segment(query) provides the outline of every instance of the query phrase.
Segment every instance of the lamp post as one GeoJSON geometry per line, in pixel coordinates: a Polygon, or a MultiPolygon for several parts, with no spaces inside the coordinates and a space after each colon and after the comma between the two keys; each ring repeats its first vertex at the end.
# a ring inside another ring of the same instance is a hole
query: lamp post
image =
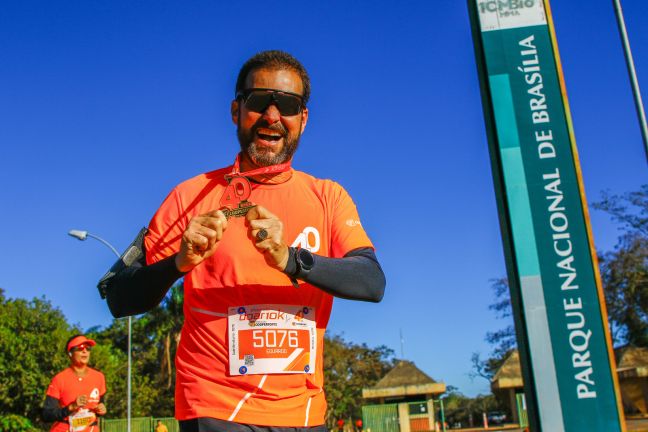
{"type": "Polygon", "coordinates": [[[613,0],[614,9],[617,19],[617,23],[622,42],[628,73],[630,78],[633,95],[641,132],[643,138],[645,154],[648,160],[648,127],[642,99],[632,54],[626,28],[625,21],[621,5],[620,0],[613,0]]]}
{"type": "MultiPolygon", "coordinates": [[[[131,358],[131,337],[132,317],[128,315],[128,337],[127,350],[128,354],[127,356],[128,360],[127,381],[127,431],[131,432],[131,358]]],[[[87,231],[75,230],[70,230],[67,234],[81,241],[85,241],[89,237],[98,240],[106,246],[120,259],[120,255],[118,252],[109,242],[98,236],[92,234],[87,231]]]]}

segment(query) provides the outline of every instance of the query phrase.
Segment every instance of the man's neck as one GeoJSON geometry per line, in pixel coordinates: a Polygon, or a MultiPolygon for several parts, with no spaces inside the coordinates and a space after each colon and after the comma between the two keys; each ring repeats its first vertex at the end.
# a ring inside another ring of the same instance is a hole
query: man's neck
{"type": "Polygon", "coordinates": [[[72,364],[70,367],[77,376],[83,376],[87,373],[88,367],[87,365],[81,364],[72,364]]]}
{"type": "MultiPolygon", "coordinates": [[[[276,173],[262,174],[249,177],[252,181],[259,183],[266,184],[278,184],[283,183],[289,180],[292,176],[292,170],[288,170],[288,171],[276,173]]],[[[240,171],[243,172],[249,171],[257,169],[262,167],[253,162],[246,153],[242,152],[240,159],[240,171]]]]}

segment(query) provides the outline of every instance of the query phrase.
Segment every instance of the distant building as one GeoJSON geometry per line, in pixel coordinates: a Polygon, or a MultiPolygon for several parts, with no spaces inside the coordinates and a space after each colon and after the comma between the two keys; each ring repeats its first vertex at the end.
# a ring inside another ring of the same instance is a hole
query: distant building
{"type": "Polygon", "coordinates": [[[617,370],[622,396],[624,406],[624,410],[628,413],[639,413],[644,415],[648,415],[648,348],[643,348],[630,346],[626,346],[615,350],[615,354],[617,361],[617,370]]]}
{"type": "MultiPolygon", "coordinates": [[[[625,414],[635,414],[648,415],[648,348],[643,348],[631,346],[625,346],[614,350],[617,363],[617,372],[625,414]]],[[[491,388],[494,393],[508,401],[515,422],[518,422],[517,413],[516,394],[523,393],[523,382],[518,350],[514,350],[506,358],[491,380],[491,388]]]]}
{"type": "Polygon", "coordinates": [[[518,350],[513,350],[507,356],[491,380],[491,390],[501,401],[506,401],[511,412],[513,423],[520,423],[517,401],[518,394],[523,393],[523,382],[518,350]]]}
{"type": "Polygon", "coordinates": [[[435,400],[446,391],[446,385],[433,379],[416,367],[413,362],[402,360],[373,387],[363,389],[362,393],[365,404],[363,408],[363,421],[365,430],[371,429],[372,432],[410,432],[428,430],[433,430],[435,421],[435,400]]]}

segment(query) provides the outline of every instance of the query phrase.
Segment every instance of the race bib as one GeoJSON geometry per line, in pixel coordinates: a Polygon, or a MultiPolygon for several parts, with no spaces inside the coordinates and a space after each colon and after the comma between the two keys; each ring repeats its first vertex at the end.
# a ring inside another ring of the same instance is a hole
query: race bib
{"type": "Polygon", "coordinates": [[[69,432],[81,432],[89,430],[89,427],[95,422],[96,418],[94,413],[86,409],[81,409],[76,413],[69,416],[69,432]]]}
{"type": "Polygon", "coordinates": [[[280,305],[253,305],[229,307],[228,312],[229,362],[231,375],[261,374],[314,373],[316,356],[317,336],[314,308],[308,306],[280,305]]]}

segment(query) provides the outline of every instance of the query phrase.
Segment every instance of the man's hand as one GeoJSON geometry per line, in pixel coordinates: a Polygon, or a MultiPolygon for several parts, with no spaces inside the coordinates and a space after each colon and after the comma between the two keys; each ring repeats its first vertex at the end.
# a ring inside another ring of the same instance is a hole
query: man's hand
{"type": "Polygon", "coordinates": [[[249,232],[257,248],[262,251],[267,262],[272,266],[283,271],[286,267],[289,255],[288,251],[288,247],[283,240],[283,224],[280,219],[265,208],[259,205],[248,211],[246,218],[249,222],[249,232]],[[267,233],[267,237],[262,240],[257,239],[257,235],[263,228],[267,233]]]}
{"type": "Polygon", "coordinates": [[[105,406],[104,404],[100,402],[95,408],[94,411],[96,414],[101,416],[105,415],[107,411],[105,406]]]}
{"type": "Polygon", "coordinates": [[[192,218],[189,223],[182,237],[180,250],[176,256],[175,263],[179,271],[186,273],[192,269],[214,253],[227,227],[227,219],[221,210],[216,210],[211,212],[192,218]]]}
{"type": "Polygon", "coordinates": [[[74,405],[75,405],[73,408],[74,411],[85,406],[88,400],[88,396],[86,395],[78,395],[76,399],[74,405]]]}

